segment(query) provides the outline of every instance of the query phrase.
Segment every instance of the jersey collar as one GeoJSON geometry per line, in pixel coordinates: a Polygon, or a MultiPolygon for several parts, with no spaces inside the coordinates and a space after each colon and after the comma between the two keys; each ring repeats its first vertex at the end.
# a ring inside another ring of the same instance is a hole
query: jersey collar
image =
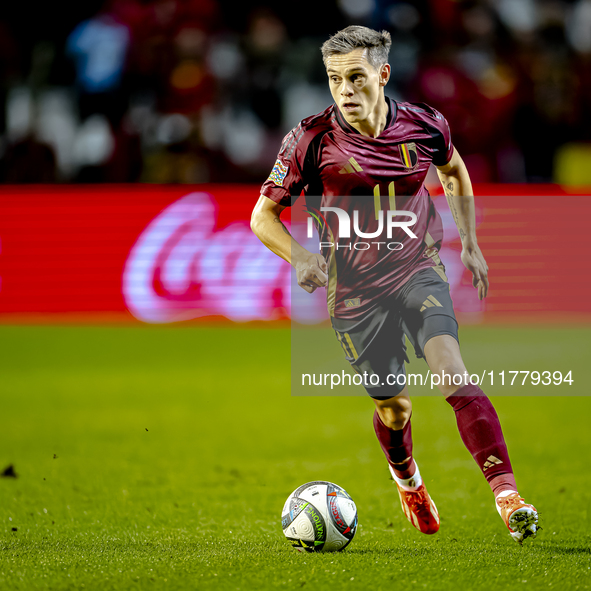
{"type": "MultiPolygon", "coordinates": [[[[365,137],[358,130],[353,127],[346,121],[336,103],[334,106],[337,121],[342,129],[346,132],[361,135],[359,136],[365,137]]],[[[388,111],[386,124],[384,131],[393,125],[396,119],[397,113],[397,105],[395,100],[385,97],[388,105],[388,111]]],[[[380,135],[378,138],[370,138],[373,139],[379,139],[380,135]]]]}

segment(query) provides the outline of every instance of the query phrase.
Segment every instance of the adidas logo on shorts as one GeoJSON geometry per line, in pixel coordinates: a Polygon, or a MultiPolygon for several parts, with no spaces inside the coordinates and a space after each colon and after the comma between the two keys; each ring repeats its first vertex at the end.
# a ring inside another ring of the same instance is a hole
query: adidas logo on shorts
{"type": "Polygon", "coordinates": [[[422,306],[419,312],[423,312],[426,308],[437,307],[443,307],[443,306],[433,295],[429,295],[427,299],[424,301],[422,306]]]}

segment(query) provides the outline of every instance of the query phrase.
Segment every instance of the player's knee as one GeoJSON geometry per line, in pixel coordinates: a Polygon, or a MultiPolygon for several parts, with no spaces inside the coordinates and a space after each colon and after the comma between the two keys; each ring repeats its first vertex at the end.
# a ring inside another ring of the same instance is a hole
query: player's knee
{"type": "Polygon", "coordinates": [[[451,362],[446,363],[442,363],[432,375],[436,376],[433,382],[445,397],[451,395],[460,388],[468,383],[467,371],[463,363],[451,362]]]}
{"type": "Polygon", "coordinates": [[[402,430],[410,418],[412,410],[412,405],[410,399],[406,397],[396,397],[385,401],[383,403],[378,405],[378,412],[383,423],[390,429],[395,430],[402,430]]]}

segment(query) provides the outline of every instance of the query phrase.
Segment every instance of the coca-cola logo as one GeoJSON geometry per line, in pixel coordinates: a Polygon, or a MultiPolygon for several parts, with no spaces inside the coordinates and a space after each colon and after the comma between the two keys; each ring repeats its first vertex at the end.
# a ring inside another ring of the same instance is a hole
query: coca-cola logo
{"type": "Polygon", "coordinates": [[[162,211],[144,230],[129,253],[124,270],[122,289],[127,307],[137,319],[151,323],[170,323],[207,316],[218,315],[237,321],[266,320],[290,313],[290,266],[262,245],[252,232],[247,221],[234,222],[221,229],[216,228],[216,202],[209,193],[195,192],[185,196],[162,211]]]}

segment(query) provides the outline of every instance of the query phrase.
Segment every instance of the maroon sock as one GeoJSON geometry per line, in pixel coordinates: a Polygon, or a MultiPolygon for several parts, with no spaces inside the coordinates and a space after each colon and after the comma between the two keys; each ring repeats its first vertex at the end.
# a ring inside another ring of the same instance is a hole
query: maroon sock
{"type": "Polygon", "coordinates": [[[491,402],[481,389],[477,386],[469,384],[460,388],[454,395],[447,397],[447,400],[455,411],[458,428],[463,442],[474,458],[492,489],[495,496],[504,490],[517,490],[508,453],[497,414],[491,402]]]}
{"type": "Polygon", "coordinates": [[[376,434],[381,447],[388,461],[392,467],[397,477],[403,479],[408,479],[415,473],[416,469],[415,463],[412,457],[412,442],[411,423],[409,419],[403,429],[399,430],[393,430],[387,427],[382,421],[376,409],[374,413],[373,423],[376,434]]]}

